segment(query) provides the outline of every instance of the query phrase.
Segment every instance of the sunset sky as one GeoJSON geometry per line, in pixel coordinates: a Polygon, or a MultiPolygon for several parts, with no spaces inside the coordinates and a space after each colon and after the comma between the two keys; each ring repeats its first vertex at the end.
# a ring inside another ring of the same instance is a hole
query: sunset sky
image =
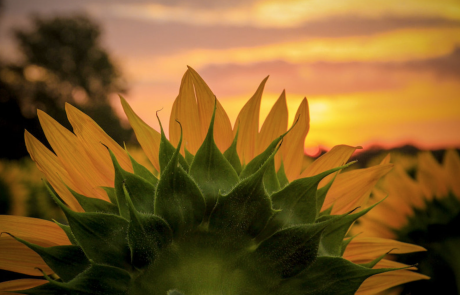
{"type": "MultiPolygon", "coordinates": [[[[163,107],[160,117],[166,122],[187,65],[193,67],[205,80],[221,102],[233,123],[243,105],[253,94],[262,80],[269,75],[261,107],[261,122],[283,90],[286,90],[291,121],[302,98],[307,97],[310,106],[311,128],[305,144],[311,153],[318,145],[329,148],[337,144],[360,145],[366,147],[376,144],[391,147],[410,143],[426,148],[460,147],[460,0],[373,0],[261,0],[213,1],[209,0],[187,1],[174,0],[152,1],[133,0],[129,1],[89,0],[74,1],[48,0],[4,0],[4,13],[0,25],[0,56],[5,59],[14,59],[16,50],[8,32],[14,27],[27,27],[30,14],[50,16],[84,12],[100,24],[103,31],[103,44],[121,68],[129,83],[130,89],[126,97],[134,110],[151,126],[158,128],[154,111],[163,107]]],[[[118,102],[114,97],[114,103],[122,113],[118,102]]]]}

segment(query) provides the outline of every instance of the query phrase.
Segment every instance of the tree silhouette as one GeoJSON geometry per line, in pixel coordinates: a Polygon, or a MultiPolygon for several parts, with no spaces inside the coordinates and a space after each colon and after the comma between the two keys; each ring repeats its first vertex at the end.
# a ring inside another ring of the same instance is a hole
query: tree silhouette
{"type": "Polygon", "coordinates": [[[19,158],[27,155],[24,145],[23,132],[24,127],[45,143],[44,135],[40,128],[36,114],[36,109],[42,109],[62,124],[71,130],[64,111],[65,103],[71,103],[95,119],[103,129],[119,143],[130,140],[132,136],[132,130],[124,129],[109,102],[110,94],[122,93],[126,92],[126,86],[119,70],[102,46],[100,41],[101,31],[97,24],[84,15],[78,15],[70,17],[61,17],[47,18],[33,17],[31,30],[16,30],[13,35],[18,44],[19,53],[23,56],[19,64],[10,64],[0,63],[0,135],[2,139],[6,138],[8,143],[0,146],[0,158],[19,158]]]}

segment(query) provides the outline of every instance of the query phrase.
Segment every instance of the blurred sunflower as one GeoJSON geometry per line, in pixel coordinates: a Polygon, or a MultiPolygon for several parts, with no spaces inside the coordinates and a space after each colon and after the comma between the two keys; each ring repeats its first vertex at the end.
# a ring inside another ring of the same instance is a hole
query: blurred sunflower
{"type": "Polygon", "coordinates": [[[169,138],[145,124],[122,97],[121,103],[140,144],[155,171],[149,171],[112,140],[94,121],[71,105],[66,105],[66,111],[74,133],[64,128],[42,111],[38,112],[41,124],[54,153],[50,151],[26,131],[25,138],[29,153],[50,184],[50,194],[67,216],[69,225],[16,216],[0,216],[0,268],[46,279],[24,279],[0,283],[0,291],[29,289],[19,293],[28,294],[312,294],[374,294],[403,283],[428,278],[413,271],[414,267],[385,259],[386,253],[399,254],[424,251],[423,247],[384,238],[345,237],[351,225],[372,208],[359,210],[368,201],[370,192],[378,180],[394,166],[386,161],[373,167],[337,174],[358,147],[339,145],[307,166],[304,153],[304,142],[309,129],[309,113],[307,99],[302,100],[289,132],[285,92],[281,94],[259,131],[259,109],[266,78],[240,112],[233,128],[226,113],[207,85],[193,69],[189,68],[183,77],[179,93],[173,105],[169,127],[169,138]]]}
{"type": "Polygon", "coordinates": [[[438,162],[430,152],[420,152],[417,157],[400,155],[394,160],[395,164],[394,170],[384,177],[373,190],[372,198],[370,204],[378,202],[382,197],[389,196],[383,203],[370,212],[353,228],[353,232],[370,238],[381,237],[420,245],[427,249],[427,252],[408,255],[404,257],[397,257],[398,261],[408,263],[417,263],[421,273],[431,277],[430,280],[407,285],[396,292],[401,291],[405,294],[434,294],[441,290],[445,294],[458,294],[460,290],[460,233],[458,229],[460,225],[460,182],[458,178],[460,171],[460,159],[458,153],[454,150],[446,150],[442,164],[438,162]]]}

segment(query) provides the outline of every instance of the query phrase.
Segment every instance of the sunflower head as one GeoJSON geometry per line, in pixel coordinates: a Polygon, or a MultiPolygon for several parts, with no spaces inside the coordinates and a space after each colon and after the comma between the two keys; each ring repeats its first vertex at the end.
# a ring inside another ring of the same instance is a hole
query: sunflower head
{"type": "MultiPolygon", "coordinates": [[[[41,120],[56,155],[47,153],[30,135],[26,135],[29,151],[50,182],[49,192],[67,217],[68,225],[58,224],[69,243],[46,247],[31,242],[23,235],[8,231],[12,237],[39,255],[50,269],[43,270],[46,283],[20,292],[26,294],[279,294],[355,294],[366,279],[393,271],[404,279],[410,272],[408,266],[387,264],[384,256],[395,245],[387,241],[388,248],[383,251],[369,247],[366,257],[360,255],[360,250],[352,247],[354,238],[345,238],[351,225],[375,206],[360,209],[355,204],[365,203],[368,192],[380,176],[391,170],[391,164],[384,163],[373,169],[354,172],[343,177],[337,175],[355,148],[340,145],[302,171],[303,142],[308,129],[308,106],[305,100],[295,122],[289,131],[279,132],[276,122],[270,122],[254,135],[253,113],[263,89],[263,84],[240,114],[240,120],[234,130],[228,129],[228,118],[217,100],[209,94],[209,88],[193,70],[189,69],[182,82],[181,93],[173,106],[169,141],[162,130],[158,134],[137,117],[122,98],[122,103],[141,144],[157,172],[153,172],[138,163],[125,151],[113,143],[94,122],[69,105],[68,112],[77,140],[42,113],[41,120]],[[193,105],[204,116],[193,121],[193,105]],[[243,142],[252,136],[261,140],[255,145],[243,142]],[[199,127],[207,123],[204,135],[199,127]],[[200,141],[190,134],[202,136],[200,141]],[[301,153],[296,152],[300,141],[301,153]],[[193,94],[193,101],[186,97],[193,94]],[[74,150],[68,150],[73,142],[74,150]],[[75,160],[75,154],[83,156],[75,160]]],[[[363,289],[378,292],[401,282],[378,279],[363,289]]],[[[407,252],[421,250],[415,246],[405,245],[407,252]]]]}

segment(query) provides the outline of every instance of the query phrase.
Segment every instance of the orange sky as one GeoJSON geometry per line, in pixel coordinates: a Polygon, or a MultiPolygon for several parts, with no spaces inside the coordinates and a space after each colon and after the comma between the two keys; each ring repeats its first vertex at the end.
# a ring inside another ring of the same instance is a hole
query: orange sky
{"type": "MultiPolygon", "coordinates": [[[[261,107],[261,121],[282,91],[286,90],[289,110],[292,117],[303,96],[308,98],[311,112],[311,128],[305,145],[311,150],[319,145],[328,148],[338,144],[369,146],[375,143],[387,147],[413,143],[423,148],[460,147],[460,2],[456,0],[413,0],[401,2],[396,0],[378,0],[371,2],[360,0],[300,0],[230,1],[226,3],[207,0],[191,1],[79,1],[75,3],[62,3],[56,0],[14,1],[5,1],[5,25],[0,36],[6,36],[5,27],[26,24],[24,19],[31,12],[50,15],[84,11],[100,23],[104,33],[104,45],[115,57],[131,85],[127,98],[135,111],[152,126],[158,127],[154,113],[156,109],[164,108],[160,116],[166,122],[183,73],[189,64],[201,74],[226,109],[232,122],[265,76],[270,75],[261,107]]],[[[5,55],[14,50],[12,44],[6,44],[0,52],[5,55]]]]}

